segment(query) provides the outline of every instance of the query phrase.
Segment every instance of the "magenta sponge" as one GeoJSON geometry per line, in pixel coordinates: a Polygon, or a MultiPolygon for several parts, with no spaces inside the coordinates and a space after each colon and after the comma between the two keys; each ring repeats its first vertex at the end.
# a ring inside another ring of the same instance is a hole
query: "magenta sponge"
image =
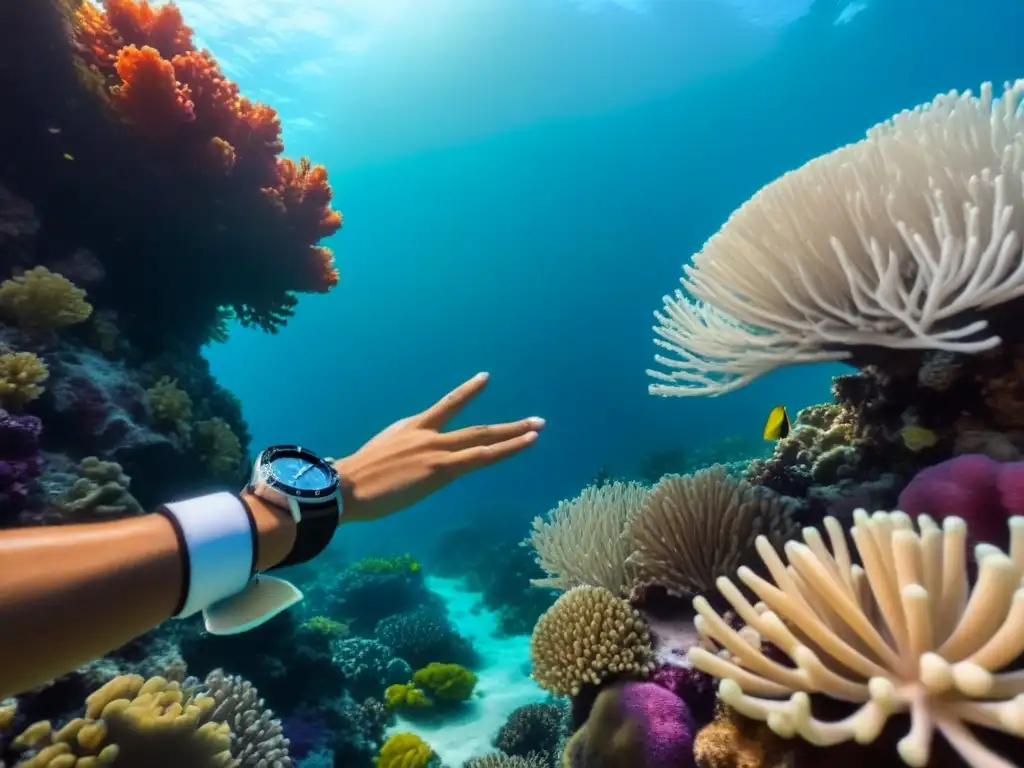
{"type": "Polygon", "coordinates": [[[1007,537],[1007,519],[1011,516],[1024,514],[1024,462],[998,462],[984,455],[972,454],[957,457],[920,471],[899,496],[899,509],[911,515],[927,514],[939,520],[952,516],[963,518],[968,524],[968,529],[972,543],[985,542],[1004,547],[1007,537]]]}
{"type": "Polygon", "coordinates": [[[605,688],[597,697],[586,724],[568,741],[563,760],[564,768],[690,768],[694,767],[693,752],[694,722],[683,700],[656,683],[640,682],[625,682],[605,688]]]}

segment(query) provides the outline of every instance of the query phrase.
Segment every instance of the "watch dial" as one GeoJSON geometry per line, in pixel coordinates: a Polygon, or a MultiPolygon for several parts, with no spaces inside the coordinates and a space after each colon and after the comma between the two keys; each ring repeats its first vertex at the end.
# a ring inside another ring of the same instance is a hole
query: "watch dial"
{"type": "Polygon", "coordinates": [[[329,474],[319,465],[301,457],[284,456],[274,459],[270,465],[274,478],[290,487],[305,491],[316,491],[329,487],[333,481],[329,474]]]}

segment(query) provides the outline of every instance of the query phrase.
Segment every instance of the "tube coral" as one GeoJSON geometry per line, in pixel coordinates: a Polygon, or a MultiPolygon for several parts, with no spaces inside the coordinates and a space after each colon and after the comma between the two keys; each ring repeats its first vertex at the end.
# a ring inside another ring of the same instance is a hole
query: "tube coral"
{"type": "Polygon", "coordinates": [[[854,565],[843,530],[835,518],[825,518],[831,552],[817,529],[804,529],[804,542],[791,541],[785,546],[788,565],[763,536],[756,545],[774,583],[742,567],[737,576],[764,604],[756,608],[729,578],[718,579],[719,590],[748,627],[789,657],[793,664],[780,664],[755,641],[732,628],[702,597],[694,600],[697,630],[725,650],[719,655],[698,646],[688,652],[693,665],[723,680],[718,691],[722,702],[746,717],[766,722],[771,730],[787,739],[798,735],[818,747],[854,740],[861,744],[876,740],[892,715],[909,713],[911,730],[898,743],[898,754],[908,766],[928,766],[935,732],[941,732],[966,763],[976,768],[1011,768],[1012,764],[985,747],[965,725],[972,724],[1024,737],[1024,683],[1019,672],[999,672],[1024,653],[1024,517],[1010,519],[1010,555],[986,544],[977,547],[978,577],[973,590],[969,587],[966,564],[967,527],[961,518],[947,517],[941,529],[929,516],[918,517],[918,530],[906,514],[856,511],[851,535],[864,566],[854,565]],[[852,714],[836,722],[820,721],[811,710],[812,692],[859,705],[852,714]]]}

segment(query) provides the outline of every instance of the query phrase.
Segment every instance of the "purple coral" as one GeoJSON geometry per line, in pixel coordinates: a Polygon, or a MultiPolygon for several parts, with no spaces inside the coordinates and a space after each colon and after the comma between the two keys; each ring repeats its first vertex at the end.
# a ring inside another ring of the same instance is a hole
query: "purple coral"
{"type": "Polygon", "coordinates": [[[693,738],[696,730],[694,721],[683,700],[658,684],[646,682],[629,682],[606,688],[599,695],[586,725],[572,740],[567,751],[567,764],[574,768],[601,766],[608,768],[693,768],[693,738]]]}
{"type": "Polygon", "coordinates": [[[651,682],[660,686],[671,692],[683,700],[698,728],[708,724],[713,719],[717,698],[717,679],[691,666],[664,665],[655,670],[651,678],[651,682]]]}
{"type": "Polygon", "coordinates": [[[29,415],[14,415],[3,413],[0,417],[0,526],[17,523],[22,512],[26,511],[36,487],[36,480],[41,474],[43,466],[39,442],[43,424],[39,418],[29,415]]]}
{"type": "Polygon", "coordinates": [[[927,514],[940,520],[950,516],[958,516],[967,521],[971,543],[986,542],[1005,547],[1008,540],[1007,520],[1010,516],[1024,514],[1024,462],[999,462],[981,454],[969,454],[957,457],[928,468],[917,474],[900,495],[898,508],[911,515],[927,514]]]}

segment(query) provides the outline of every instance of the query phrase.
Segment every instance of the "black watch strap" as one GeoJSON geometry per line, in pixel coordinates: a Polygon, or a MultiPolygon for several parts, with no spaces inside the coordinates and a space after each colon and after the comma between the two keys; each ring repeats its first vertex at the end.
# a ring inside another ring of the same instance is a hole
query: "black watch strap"
{"type": "Polygon", "coordinates": [[[307,562],[317,556],[328,546],[339,524],[340,508],[337,498],[321,502],[300,502],[301,519],[297,526],[296,540],[292,549],[286,558],[273,568],[278,568],[307,562]]]}

